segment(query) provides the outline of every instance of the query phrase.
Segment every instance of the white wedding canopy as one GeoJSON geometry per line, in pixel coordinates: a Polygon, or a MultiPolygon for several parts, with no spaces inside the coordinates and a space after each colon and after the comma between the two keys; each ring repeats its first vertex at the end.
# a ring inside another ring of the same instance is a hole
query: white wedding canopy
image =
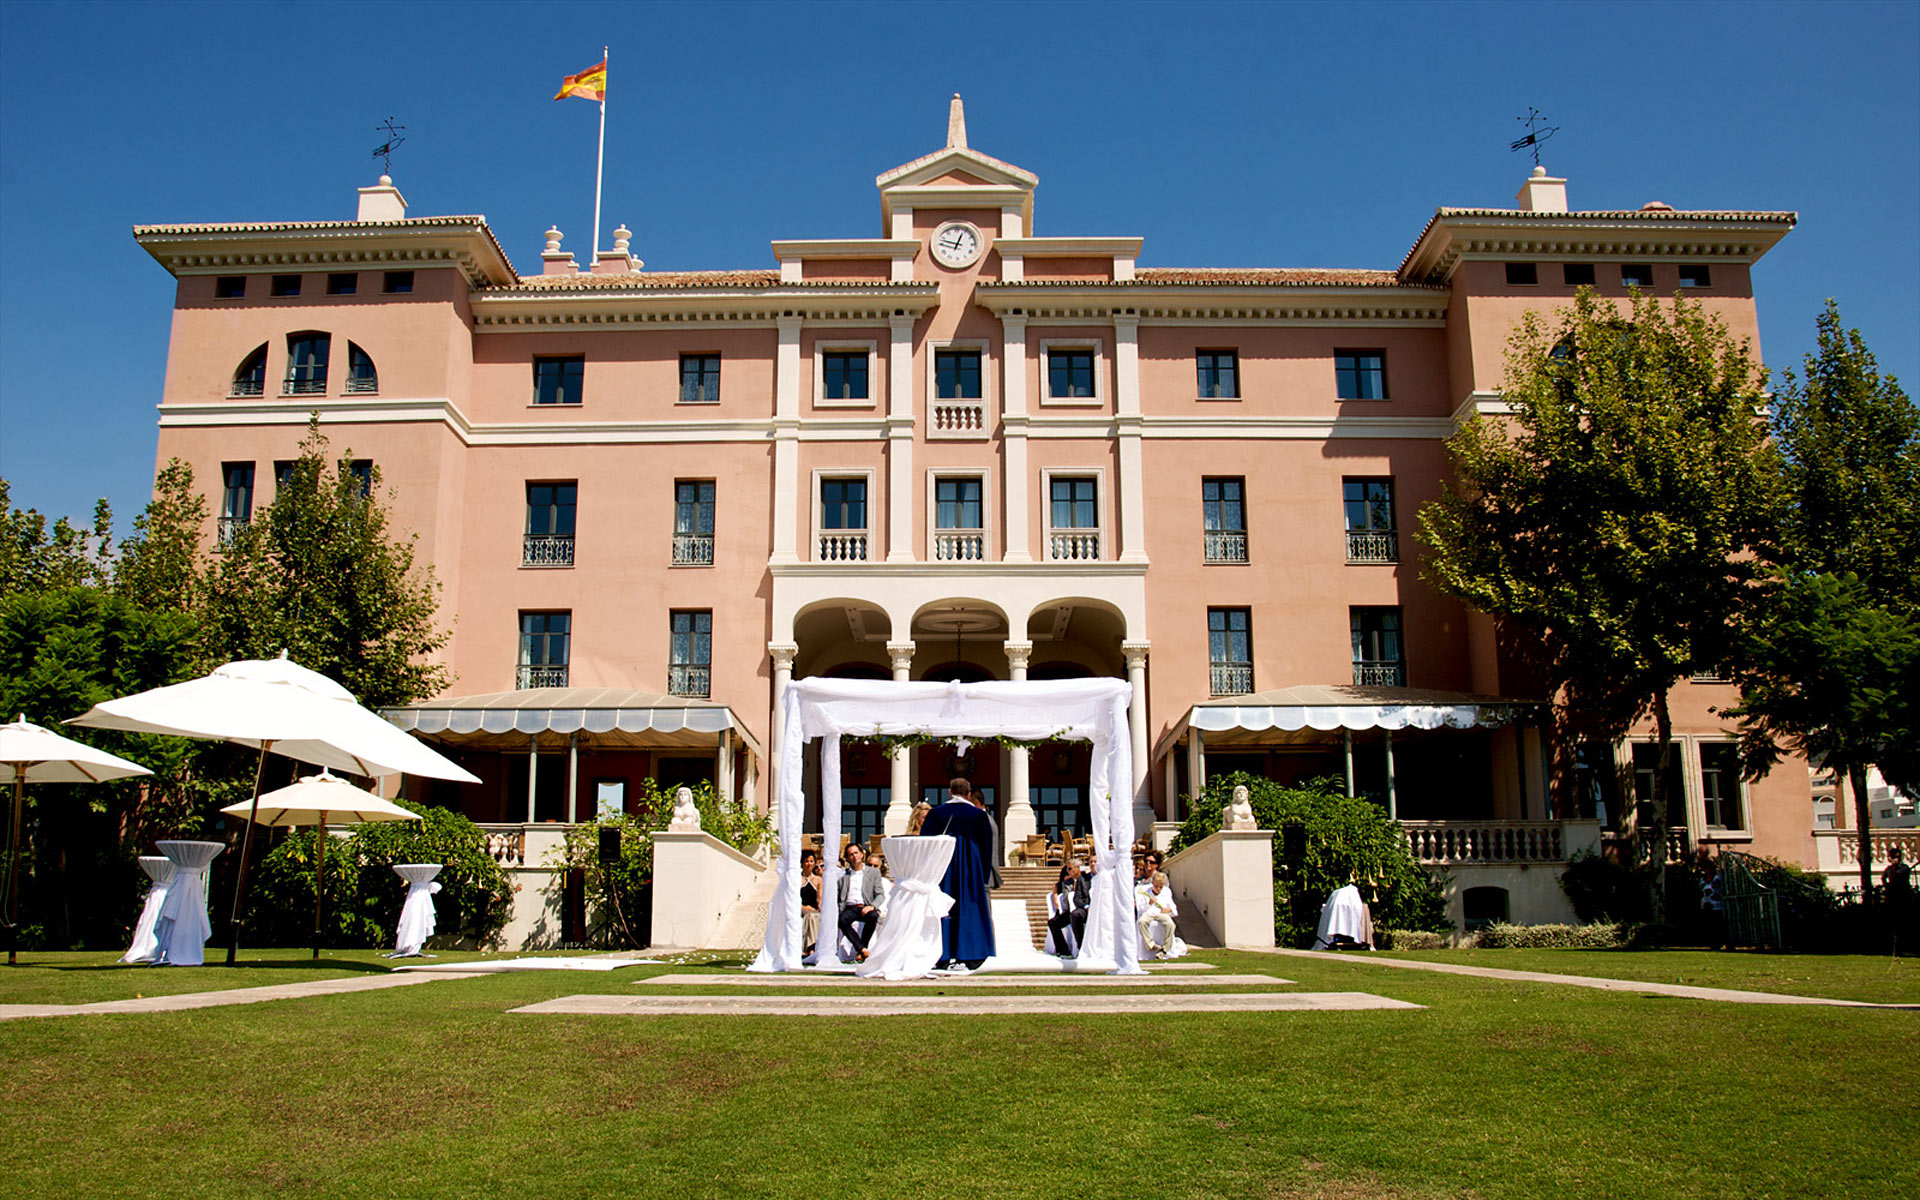
{"type": "MultiPolygon", "coordinates": [[[[1130,872],[1125,869],[1134,838],[1131,753],[1127,715],[1132,689],[1122,680],[1104,679],[1033,682],[938,683],[809,678],[788,685],[779,712],[777,787],[781,852],[764,945],[749,971],[766,972],[801,970],[800,831],[803,819],[802,768],[805,742],[820,739],[822,830],[838,831],[841,823],[840,742],[844,736],[1006,737],[1027,742],[1058,737],[1092,742],[1089,805],[1098,863],[1082,952],[1088,959],[1116,962],[1118,974],[1139,973],[1130,872]]],[[[836,895],[839,866],[829,860],[822,883],[822,896],[836,895]]]]}

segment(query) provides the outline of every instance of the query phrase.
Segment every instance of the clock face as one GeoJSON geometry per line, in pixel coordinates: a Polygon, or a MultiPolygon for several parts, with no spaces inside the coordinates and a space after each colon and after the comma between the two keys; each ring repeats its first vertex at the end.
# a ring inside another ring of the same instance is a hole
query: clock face
{"type": "Polygon", "coordinates": [[[934,257],[942,264],[954,268],[962,268],[971,265],[979,258],[982,250],[982,236],[977,228],[966,222],[949,222],[935,231],[931,244],[934,257]]]}

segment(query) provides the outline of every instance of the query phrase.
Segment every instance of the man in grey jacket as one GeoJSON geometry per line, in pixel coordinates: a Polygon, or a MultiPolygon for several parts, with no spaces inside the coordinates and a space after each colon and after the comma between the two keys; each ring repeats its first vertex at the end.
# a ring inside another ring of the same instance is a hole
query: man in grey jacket
{"type": "Polygon", "coordinates": [[[839,930],[853,946],[857,959],[864,960],[867,956],[867,947],[879,922],[879,907],[883,894],[881,871],[865,864],[865,850],[858,842],[849,843],[846,852],[846,869],[838,880],[839,930]]]}

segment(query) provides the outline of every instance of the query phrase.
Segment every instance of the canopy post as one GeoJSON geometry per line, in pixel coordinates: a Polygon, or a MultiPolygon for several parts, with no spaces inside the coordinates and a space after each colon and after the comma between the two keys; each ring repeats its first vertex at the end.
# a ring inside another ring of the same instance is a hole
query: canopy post
{"type": "Polygon", "coordinates": [[[1352,732],[1350,728],[1343,727],[1342,732],[1344,756],[1344,766],[1345,788],[1346,795],[1350,798],[1355,795],[1355,773],[1354,768],[1352,732]]]}
{"type": "Polygon", "coordinates": [[[538,758],[538,734],[529,734],[529,745],[528,787],[526,823],[530,825],[536,823],[537,762],[538,758]]]}
{"type": "Polygon", "coordinates": [[[15,772],[9,842],[7,897],[8,951],[8,966],[16,965],[18,934],[18,870],[19,834],[23,816],[23,778],[31,764],[14,764],[15,772]]]}
{"type": "MultiPolygon", "coordinates": [[[[889,757],[889,804],[883,816],[883,833],[888,836],[897,836],[906,833],[915,806],[912,791],[912,752],[898,746],[889,757]]],[[[897,682],[909,682],[916,643],[910,641],[886,643],[892,679],[897,682]]]]}
{"type": "Polygon", "coordinates": [[[269,740],[261,742],[248,820],[245,827],[230,916],[230,937],[226,965],[231,966],[236,964],[240,930],[239,912],[247,873],[252,833],[257,814],[266,757],[273,742],[269,740]]]}
{"type": "MultiPolygon", "coordinates": [[[[1002,828],[1005,847],[1010,850],[1025,843],[1027,838],[1039,832],[1037,813],[1031,805],[1031,752],[1026,746],[1013,746],[1008,751],[1006,796],[1002,828]]],[[[1010,682],[1027,682],[1033,647],[1031,642],[1009,641],[1004,644],[1009,670],[1010,682]]]]}
{"type": "Polygon", "coordinates": [[[312,959],[316,961],[320,956],[322,899],[324,887],[324,871],[325,849],[327,838],[327,828],[324,810],[317,828],[318,834],[316,857],[316,896],[314,913],[312,959]]]}
{"type": "Polygon", "coordinates": [[[579,756],[579,734],[577,730],[569,733],[568,747],[569,751],[567,786],[566,820],[570,824],[578,824],[578,778],[579,756]]]}
{"type": "MultiPolygon", "coordinates": [[[[798,653],[798,644],[787,642],[770,642],[768,648],[773,670],[772,721],[769,744],[769,762],[774,766],[769,773],[768,808],[772,830],[776,833],[781,832],[780,809],[784,799],[782,781],[785,758],[785,696],[791,683],[793,666],[798,653]]],[[[797,828],[794,833],[797,837],[800,832],[797,828]]]]}
{"type": "MultiPolygon", "coordinates": [[[[1148,781],[1150,769],[1146,700],[1146,672],[1150,643],[1144,640],[1123,642],[1121,647],[1130,687],[1130,696],[1127,712],[1130,742],[1130,789],[1137,837],[1147,837],[1150,846],[1154,818],[1148,781]]],[[[1135,523],[1134,537],[1138,536],[1139,523],[1135,523]]]]}
{"type": "Polygon", "coordinates": [[[1398,820],[1395,767],[1392,733],[1391,729],[1384,729],[1384,746],[1386,778],[1387,813],[1390,820],[1398,820]]]}

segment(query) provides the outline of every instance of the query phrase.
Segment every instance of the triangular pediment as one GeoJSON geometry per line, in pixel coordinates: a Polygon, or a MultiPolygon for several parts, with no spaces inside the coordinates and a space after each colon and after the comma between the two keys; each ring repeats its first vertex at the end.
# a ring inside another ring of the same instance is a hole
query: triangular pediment
{"type": "Polygon", "coordinates": [[[950,146],[895,168],[876,177],[876,185],[883,190],[899,187],[958,185],[1031,189],[1039,183],[1036,174],[966,147],[950,146]]]}

